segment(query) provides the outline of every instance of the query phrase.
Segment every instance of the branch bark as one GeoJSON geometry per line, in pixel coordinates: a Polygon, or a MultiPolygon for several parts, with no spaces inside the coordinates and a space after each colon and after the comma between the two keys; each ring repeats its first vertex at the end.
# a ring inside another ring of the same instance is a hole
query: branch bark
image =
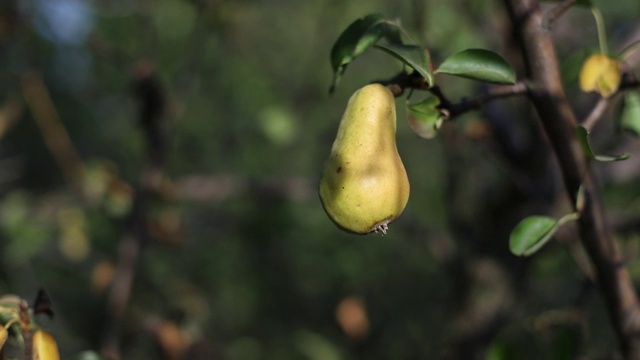
{"type": "Polygon", "coordinates": [[[585,188],[586,200],[578,225],[582,243],[587,252],[595,270],[597,285],[606,304],[610,319],[618,337],[623,355],[628,359],[640,359],[640,310],[636,294],[619,248],[606,226],[598,188],[576,136],[577,119],[566,98],[560,75],[554,45],[549,32],[543,25],[543,15],[536,0],[505,0],[515,35],[520,46],[527,69],[527,81],[530,98],[557,157],[568,194],[574,205],[579,187],[583,184],[585,188]]]}
{"type": "Polygon", "coordinates": [[[469,111],[477,109],[492,101],[518,95],[525,94],[527,91],[527,87],[525,83],[519,82],[513,85],[509,85],[497,86],[489,89],[486,93],[471,99],[463,99],[459,103],[453,104],[449,104],[448,109],[450,118],[453,118],[469,111]]]}

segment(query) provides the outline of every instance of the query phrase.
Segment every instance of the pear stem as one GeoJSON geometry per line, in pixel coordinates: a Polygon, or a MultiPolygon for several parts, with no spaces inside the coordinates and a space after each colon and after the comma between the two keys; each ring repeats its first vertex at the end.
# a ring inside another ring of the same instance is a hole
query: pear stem
{"type": "Polygon", "coordinates": [[[598,36],[600,51],[603,54],[608,54],[608,48],[606,34],[606,30],[603,17],[601,11],[596,7],[592,5],[591,10],[594,17],[596,24],[598,36]]]}

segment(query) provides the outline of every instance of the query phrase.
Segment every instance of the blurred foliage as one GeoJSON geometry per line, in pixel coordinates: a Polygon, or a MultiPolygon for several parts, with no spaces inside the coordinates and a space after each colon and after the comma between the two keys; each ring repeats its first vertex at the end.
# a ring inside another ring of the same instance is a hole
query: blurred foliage
{"type": "MultiPolygon", "coordinates": [[[[518,152],[535,142],[528,134],[536,127],[519,100],[510,100],[445,125],[440,137],[427,141],[414,135],[405,120],[398,123],[398,145],[413,187],[408,207],[386,236],[354,236],[339,231],[323,212],[315,190],[322,162],[327,155],[347,99],[361,84],[395,75],[403,66],[380,51],[370,51],[353,62],[332,98],[326,92],[333,77],[328,54],[339,33],[355,19],[371,12],[398,19],[416,40],[428,46],[435,64],[465,48],[486,48],[504,55],[518,68],[502,3],[494,1],[389,1],[123,0],[9,0],[0,4],[0,255],[0,292],[31,298],[42,287],[50,294],[56,317],[41,324],[56,337],[63,358],[95,359],[111,316],[107,299],[118,264],[118,252],[134,221],[145,229],[122,333],[123,359],[383,359],[464,358],[464,350],[480,347],[488,359],[568,359],[580,355],[593,357],[613,355],[617,345],[596,290],[587,285],[578,268],[584,256],[570,228],[531,260],[516,259],[508,253],[508,233],[518,220],[541,209],[555,217],[569,209],[558,185],[526,187],[539,180],[558,181],[552,165],[523,170],[512,164],[532,164],[537,156],[518,152]],[[156,77],[167,98],[160,148],[168,155],[161,175],[163,188],[140,210],[135,205],[151,165],[149,139],[140,122],[133,82],[149,72],[156,77]],[[29,73],[42,77],[60,120],[82,163],[82,198],[73,190],[65,171],[65,161],[57,158],[31,106],[23,103],[23,78],[29,73]],[[473,326],[487,323],[486,334],[473,326]],[[130,218],[137,211],[143,211],[144,218],[130,218]],[[485,122],[485,116],[504,120],[485,122]]],[[[591,135],[599,150],[637,145],[629,162],[599,165],[607,207],[625,230],[618,234],[634,278],[640,277],[640,243],[635,224],[640,214],[637,140],[621,134],[614,113],[591,135]]],[[[587,114],[595,97],[577,92],[577,72],[588,50],[597,47],[595,27],[588,11],[574,9],[553,25],[559,54],[568,75],[565,80],[578,114],[587,114]]],[[[611,50],[620,49],[638,35],[639,2],[627,0],[595,1],[602,9],[609,28],[611,50]]],[[[435,77],[445,94],[454,100],[483,90],[478,82],[435,77]]]]}

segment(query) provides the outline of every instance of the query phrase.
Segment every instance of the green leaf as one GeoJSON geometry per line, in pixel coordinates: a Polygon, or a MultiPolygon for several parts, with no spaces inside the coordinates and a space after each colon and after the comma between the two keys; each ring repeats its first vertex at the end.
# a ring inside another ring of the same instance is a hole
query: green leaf
{"type": "Polygon", "coordinates": [[[102,357],[97,353],[93,351],[84,351],[76,356],[74,360],[103,360],[104,358],[102,357]]]}
{"type": "Polygon", "coordinates": [[[7,311],[0,312],[0,323],[5,326],[10,321],[18,318],[19,310],[19,305],[15,304],[2,304],[2,306],[15,310],[15,312],[11,312],[7,311]]]}
{"type": "Polygon", "coordinates": [[[558,228],[558,221],[553,218],[545,216],[531,216],[522,220],[512,231],[510,237],[510,251],[517,256],[528,256],[536,252],[554,236],[558,228]]]}
{"type": "Polygon", "coordinates": [[[328,339],[317,333],[305,330],[299,330],[294,336],[295,345],[300,352],[305,355],[305,358],[311,360],[336,360],[343,359],[344,355],[336,345],[328,339]]]}
{"type": "Polygon", "coordinates": [[[332,93],[337,85],[348,64],[380,40],[384,34],[385,20],[381,14],[372,14],[356,20],[343,31],[333,46],[331,52],[331,62],[334,73],[333,81],[329,92],[332,93]]]}
{"type": "Polygon", "coordinates": [[[485,356],[485,360],[508,360],[519,359],[521,358],[517,352],[517,348],[510,344],[502,340],[497,339],[492,341],[487,350],[485,356]]]}
{"type": "Polygon", "coordinates": [[[621,124],[622,128],[631,132],[636,135],[640,135],[640,93],[637,91],[628,91],[625,95],[624,106],[621,118],[621,124]]]}
{"type": "Polygon", "coordinates": [[[594,160],[602,162],[610,162],[627,160],[632,155],[629,153],[624,153],[620,155],[595,155],[594,160]]]}
{"type": "Polygon", "coordinates": [[[391,44],[398,45],[403,45],[402,34],[402,27],[397,23],[386,19],[384,26],[384,36],[387,41],[391,44]]]}
{"type": "Polygon", "coordinates": [[[605,162],[620,161],[628,159],[631,155],[628,153],[624,153],[620,155],[596,155],[593,151],[591,147],[588,139],[589,131],[583,126],[578,126],[577,131],[578,139],[583,149],[588,158],[598,161],[605,162]]]}
{"type": "Polygon", "coordinates": [[[408,121],[411,128],[418,136],[427,139],[431,139],[435,137],[442,122],[443,117],[438,107],[440,104],[440,100],[434,96],[429,96],[424,100],[415,104],[409,104],[407,101],[408,121]]]}
{"type": "Polygon", "coordinates": [[[514,84],[516,79],[514,70],[502,57],[495,53],[484,49],[467,49],[448,57],[434,73],[442,73],[498,84],[514,84]]]}
{"type": "Polygon", "coordinates": [[[595,155],[591,149],[588,139],[589,131],[583,126],[578,126],[577,131],[577,136],[583,150],[586,154],[588,158],[593,159],[595,158],[595,155]]]}
{"type": "Polygon", "coordinates": [[[411,45],[390,45],[386,46],[380,45],[376,45],[376,48],[380,49],[390,54],[409,66],[419,73],[426,80],[430,87],[433,86],[433,74],[431,70],[431,62],[428,50],[424,49],[419,46],[411,45]]]}

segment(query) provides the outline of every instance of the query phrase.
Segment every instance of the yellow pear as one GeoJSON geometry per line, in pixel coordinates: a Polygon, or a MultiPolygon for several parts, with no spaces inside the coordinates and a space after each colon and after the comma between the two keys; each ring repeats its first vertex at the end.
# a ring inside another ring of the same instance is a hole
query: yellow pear
{"type": "Polygon", "coordinates": [[[600,93],[605,98],[615,94],[621,82],[622,74],[620,61],[601,53],[597,53],[590,56],[584,63],[579,76],[580,87],[582,91],[588,92],[593,91],[600,93]]]}
{"type": "Polygon", "coordinates": [[[59,360],[60,358],[56,341],[51,334],[45,331],[41,330],[37,330],[33,335],[33,343],[32,360],[59,360]]]}
{"type": "Polygon", "coordinates": [[[329,157],[325,162],[319,189],[320,196],[324,209],[332,220],[341,228],[347,231],[359,234],[374,232],[386,233],[389,223],[399,216],[407,204],[410,186],[404,166],[397,151],[396,140],[396,121],[395,98],[389,90],[380,84],[369,84],[358,90],[351,96],[339,126],[338,132],[329,157]]]}
{"type": "Polygon", "coordinates": [[[1,325],[0,326],[0,350],[2,349],[7,339],[9,334],[7,328],[9,328],[1,325]]]}

